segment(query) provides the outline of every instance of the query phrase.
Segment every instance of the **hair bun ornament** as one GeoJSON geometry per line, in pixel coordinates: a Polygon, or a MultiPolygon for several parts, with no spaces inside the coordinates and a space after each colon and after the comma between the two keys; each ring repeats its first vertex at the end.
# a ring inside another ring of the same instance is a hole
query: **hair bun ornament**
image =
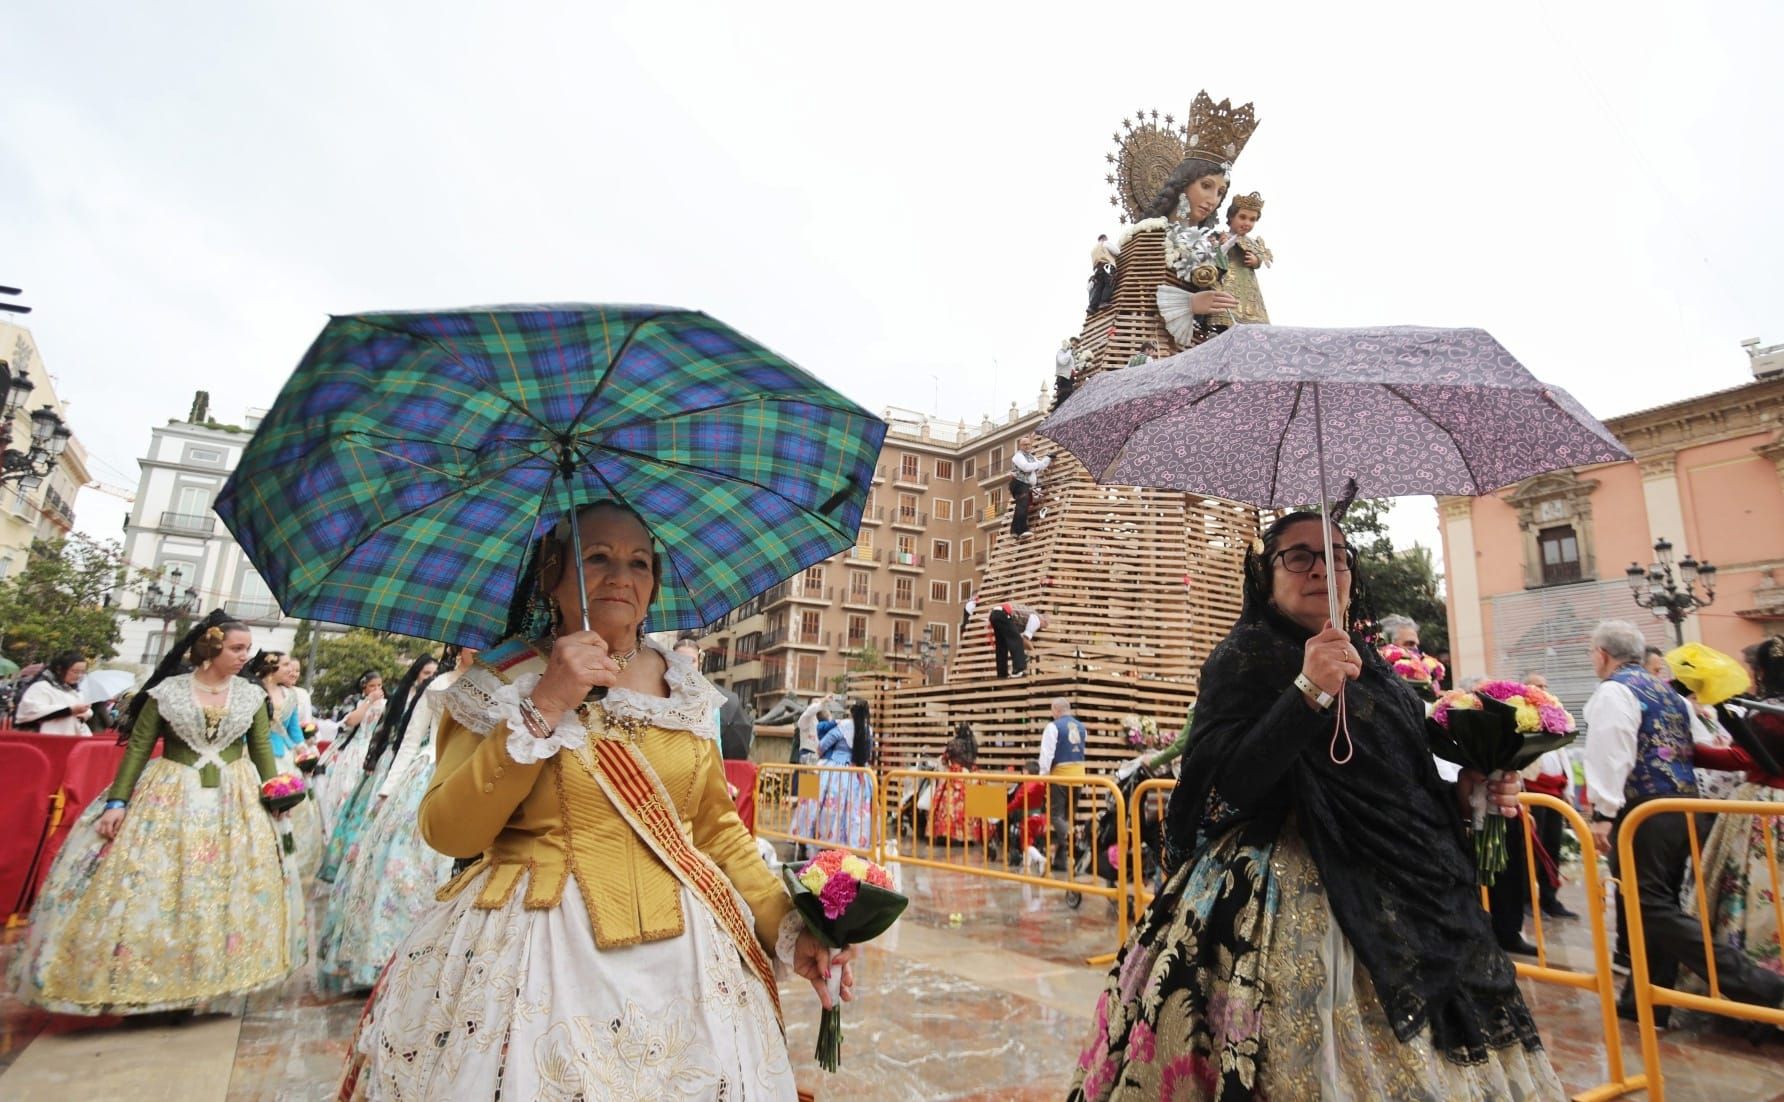
{"type": "Polygon", "coordinates": [[[205,630],[204,637],[207,641],[214,642],[221,642],[224,637],[224,633],[221,627],[213,625],[205,630]]]}

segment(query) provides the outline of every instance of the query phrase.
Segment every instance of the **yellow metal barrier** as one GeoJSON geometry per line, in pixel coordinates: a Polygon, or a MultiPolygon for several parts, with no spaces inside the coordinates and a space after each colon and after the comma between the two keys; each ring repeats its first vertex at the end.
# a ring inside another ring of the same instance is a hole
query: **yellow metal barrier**
{"type": "Polygon", "coordinates": [[[880,786],[872,769],[865,767],[807,764],[759,763],[755,783],[757,837],[821,848],[841,849],[882,864],[886,821],[880,786]],[[844,788],[853,788],[867,799],[867,832],[864,846],[844,843],[850,825],[845,816],[844,788]],[[827,785],[837,801],[830,809],[824,806],[827,785]]]}
{"type": "Polygon", "coordinates": [[[1126,940],[1128,919],[1128,815],[1121,792],[1111,778],[1087,775],[1037,775],[890,769],[881,778],[881,804],[893,824],[891,835],[900,845],[885,847],[885,861],[975,875],[1060,890],[1074,903],[1086,895],[1109,899],[1117,914],[1117,946],[1126,940]],[[1055,870],[1048,858],[1035,867],[1024,851],[1022,824],[1006,822],[1010,787],[1030,783],[1045,785],[1039,808],[1018,814],[1045,814],[1048,821],[1036,847],[1047,858],[1056,850],[1065,857],[1065,870],[1055,870]],[[946,805],[957,801],[961,811],[961,838],[946,832],[937,838],[932,818],[938,801],[946,805]],[[1098,827],[1105,823],[1112,827],[1115,855],[1108,883],[1098,876],[1107,854],[1099,853],[1098,827]],[[1053,823],[1061,817],[1074,825],[1062,838],[1056,837],[1053,823]],[[925,788],[931,793],[925,810],[920,806],[925,788]]]}
{"type": "MultiPolygon", "coordinates": [[[[1130,848],[1131,861],[1130,882],[1132,886],[1136,917],[1150,905],[1153,895],[1144,867],[1145,851],[1143,840],[1146,836],[1145,822],[1149,815],[1158,826],[1162,838],[1170,794],[1176,787],[1177,780],[1169,778],[1156,778],[1143,781],[1135,787],[1130,797],[1130,821],[1127,835],[1136,842],[1130,848]]],[[[1157,856],[1162,861],[1162,852],[1157,856]]]]}
{"type": "MultiPolygon", "coordinates": [[[[1633,984],[1649,1098],[1654,1102],[1664,1102],[1664,1085],[1654,1015],[1655,1006],[1675,1007],[1784,1027],[1784,1010],[1726,998],[1721,992],[1711,945],[1713,939],[1696,820],[1696,814],[1750,815],[1768,819],[1784,819],[1784,805],[1760,801],[1665,798],[1646,802],[1631,810],[1618,829],[1617,850],[1627,925],[1633,984]],[[1648,819],[1665,814],[1684,814],[1691,851],[1690,859],[1695,881],[1695,903],[1702,933],[1708,993],[1707,997],[1652,983],[1650,979],[1633,848],[1635,833],[1648,819]]],[[[1764,833],[1774,908],[1779,921],[1780,936],[1784,936],[1784,895],[1781,891],[1777,831],[1768,828],[1764,833]]]]}
{"type": "MultiPolygon", "coordinates": [[[[1518,820],[1524,835],[1525,870],[1537,951],[1537,963],[1513,962],[1520,978],[1592,992],[1598,999],[1608,1078],[1604,1083],[1573,1096],[1576,1102],[1597,1102],[1622,1096],[1646,1086],[1646,1075],[1626,1076],[1617,1017],[1615,984],[1605,926],[1606,886],[1599,873],[1589,825],[1576,809],[1560,799],[1545,794],[1526,792],[1518,797],[1525,810],[1543,808],[1558,812],[1581,844],[1583,885],[1586,898],[1585,922],[1592,935],[1593,966],[1587,972],[1551,964],[1542,912],[1532,818],[1527,813],[1518,820]]],[[[1487,907],[1487,893],[1483,886],[1481,893],[1482,905],[1487,907]]],[[[1500,875],[1512,875],[1514,870],[1507,869],[1500,875]]]]}

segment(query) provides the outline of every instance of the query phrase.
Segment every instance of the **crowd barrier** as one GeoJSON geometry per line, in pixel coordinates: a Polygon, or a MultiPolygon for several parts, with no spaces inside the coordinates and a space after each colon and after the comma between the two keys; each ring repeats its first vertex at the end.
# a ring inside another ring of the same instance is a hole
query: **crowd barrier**
{"type": "MultiPolygon", "coordinates": [[[[1648,1097],[1654,1102],[1664,1102],[1664,1085],[1655,1020],[1655,1007],[1674,1007],[1784,1027],[1784,1009],[1739,1001],[1722,994],[1713,952],[1708,951],[1713,937],[1696,816],[1702,814],[1757,816],[1766,820],[1784,819],[1784,804],[1757,801],[1663,798],[1645,802],[1628,813],[1617,833],[1618,868],[1624,871],[1622,885],[1635,999],[1648,1097]],[[1702,934],[1708,995],[1700,995],[1651,982],[1633,845],[1638,829],[1649,820],[1665,814],[1684,814],[1690,848],[1696,914],[1702,934]]],[[[1774,937],[1784,936],[1784,895],[1781,891],[1777,828],[1763,831],[1776,928],[1774,937]]]]}
{"type": "MultiPolygon", "coordinates": [[[[1535,982],[1573,988],[1591,993],[1598,1001],[1601,1033],[1606,1054],[1606,1082],[1572,1096],[1576,1102],[1593,1102],[1620,1097],[1645,1086],[1647,1077],[1626,1075],[1616,1009],[1616,991],[1606,924],[1606,880],[1600,876],[1589,825],[1577,810],[1563,800],[1545,794],[1525,792],[1518,797],[1525,810],[1547,809],[1558,813],[1579,842],[1586,912],[1582,919],[1592,935],[1592,967],[1586,970],[1556,964],[1549,947],[1540,900],[1539,874],[1532,815],[1521,815],[1513,828],[1524,832],[1525,869],[1505,869],[1500,875],[1522,874],[1526,879],[1536,953],[1536,964],[1514,961],[1518,976],[1535,982]]],[[[1487,906],[1487,894],[1482,888],[1482,905],[1487,906]]]]}
{"type": "Polygon", "coordinates": [[[1130,881],[1134,897],[1136,916],[1151,904],[1157,885],[1162,879],[1162,856],[1166,814],[1171,794],[1177,786],[1177,780],[1169,778],[1154,778],[1143,781],[1135,787],[1129,798],[1130,810],[1129,838],[1142,839],[1142,844],[1131,847],[1130,881]]]}
{"type": "MultiPolygon", "coordinates": [[[[881,803],[892,822],[884,862],[959,872],[1061,891],[1074,907],[1086,897],[1106,898],[1117,915],[1117,946],[1125,940],[1129,918],[1128,827],[1125,801],[1117,784],[1108,777],[1088,775],[989,773],[890,769],[881,776],[881,803]],[[935,817],[939,804],[950,821],[946,827],[935,817]],[[958,808],[959,837],[951,828],[958,808]]],[[[1113,960],[1113,953],[1092,961],[1113,960]]]]}
{"type": "Polygon", "coordinates": [[[755,833],[759,837],[806,847],[842,849],[882,864],[885,821],[880,786],[872,769],[864,767],[811,764],[758,763],[755,774],[755,833]],[[842,844],[841,840],[850,840],[864,844],[842,844]]]}

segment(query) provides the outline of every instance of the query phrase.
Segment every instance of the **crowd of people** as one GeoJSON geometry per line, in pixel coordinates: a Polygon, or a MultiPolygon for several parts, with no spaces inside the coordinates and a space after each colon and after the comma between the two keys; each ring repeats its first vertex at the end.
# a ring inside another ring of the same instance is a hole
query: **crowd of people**
{"type": "MultiPolygon", "coordinates": [[[[251,631],[218,612],[191,629],[118,720],[128,747],[113,786],[81,816],[51,869],[10,977],[27,1002],[72,1014],[188,1014],[282,984],[310,960],[322,992],[368,997],[340,1094],[347,1098],[602,1096],[617,1082],[700,1082],[763,1098],[793,1094],[773,960],[783,960],[829,1003],[832,968],[852,998],[851,953],[833,953],[808,931],[738,815],[722,764],[749,744],[726,745],[729,699],[698,674],[696,647],[661,648],[642,635],[663,552],[633,512],[609,501],[579,510],[591,628],[569,629],[578,596],[561,530],[533,545],[504,640],[483,653],[456,648],[416,657],[388,694],[377,670],[361,675],[319,754],[319,725],[290,656],[255,651],[251,631]],[[686,1040],[666,1068],[650,1043],[670,1021],[686,1040]],[[308,771],[308,797],[280,803],[279,784],[308,771]],[[305,900],[323,896],[314,930],[305,900]]],[[[1161,839],[1163,879],[1112,968],[1070,1091],[1073,1098],[1151,1097],[1188,1075],[1198,1097],[1307,1097],[1336,1084],[1355,1096],[1563,1097],[1507,954],[1521,951],[1525,903],[1567,920],[1551,876],[1537,901],[1497,891],[1483,912],[1466,814],[1480,791],[1496,815],[1518,816],[1521,787],[1574,799],[1592,813],[1595,846],[1609,855],[1629,811],[1650,799],[1699,793],[1700,768],[1734,776],[1723,791],[1739,800],[1784,800],[1784,717],[1697,706],[1628,623],[1600,623],[1590,643],[1600,686],[1586,707],[1582,784],[1569,754],[1545,755],[1522,777],[1442,768],[1424,727],[1449,671],[1419,648],[1418,624],[1384,616],[1380,640],[1334,626],[1325,607],[1329,587],[1347,607],[1360,564],[1340,525],[1304,511],[1278,519],[1246,555],[1243,615],[1203,666],[1199,702],[1180,732],[1131,731],[1139,765],[1180,772],[1161,839]]],[[[1689,848],[1678,816],[1650,822],[1635,838],[1648,969],[1658,983],[1714,965],[1724,992],[1763,1005],[1784,1005],[1784,977],[1764,863],[1768,819],[1727,813],[1704,825],[1709,946],[1682,898],[1689,848]]],[[[957,723],[943,749],[921,830],[932,844],[1000,844],[1031,873],[1064,869],[1078,828],[1071,779],[1085,776],[1090,731],[1061,697],[1049,702],[1024,782],[1011,786],[1002,821],[967,812],[967,784],[980,759],[971,725],[957,723]]],[[[794,811],[793,834],[866,852],[872,846],[877,738],[866,703],[815,698],[794,719],[794,759],[829,766],[794,811]]],[[[40,724],[86,720],[67,696],[81,663],[56,659],[19,703],[40,724]]],[[[988,617],[1015,675],[1044,616],[1000,605],[988,617]]],[[[1773,637],[1747,654],[1759,701],[1784,699],[1784,640],[1773,637]]],[[[1561,822],[1555,815],[1534,822],[1549,868],[1559,864],[1561,822]]]]}

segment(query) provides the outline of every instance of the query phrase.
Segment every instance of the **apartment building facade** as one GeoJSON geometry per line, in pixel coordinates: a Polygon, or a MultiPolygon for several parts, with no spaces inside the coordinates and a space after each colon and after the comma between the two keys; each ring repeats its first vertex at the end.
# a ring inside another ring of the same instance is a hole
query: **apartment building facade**
{"type": "MultiPolygon", "coordinates": [[[[201,394],[188,417],[153,429],[147,453],[138,460],[141,471],[134,504],[125,526],[124,558],[132,567],[157,580],[165,593],[181,595],[192,589],[198,614],[220,606],[253,629],[257,648],[289,650],[299,621],[285,617],[267,586],[213,510],[214,501],[258,425],[259,413],[251,410],[243,426],[219,424],[209,419],[207,398],[201,394]]],[[[173,635],[174,620],[147,606],[141,586],[117,594],[122,638],[118,660],[150,668],[158,662],[173,635]]]]}
{"type": "MultiPolygon", "coordinates": [[[[0,577],[10,577],[23,567],[35,540],[63,538],[73,529],[75,496],[90,480],[85,449],[77,436],[71,436],[56,464],[42,480],[30,477],[8,481],[0,495],[0,577]]],[[[0,321],[0,361],[8,373],[19,373],[33,384],[30,399],[19,408],[10,426],[12,447],[23,452],[30,447],[32,410],[48,407],[67,423],[69,415],[29,328],[0,321]]]]}
{"type": "Polygon", "coordinates": [[[784,582],[708,626],[701,640],[707,676],[764,712],[788,692],[803,697],[836,688],[845,675],[878,666],[930,682],[943,680],[959,634],[964,604],[975,592],[993,544],[1006,530],[1012,455],[1020,438],[1033,430],[1046,414],[1045,392],[1027,411],[1012,406],[1001,421],[947,424],[909,411],[887,410],[888,431],[855,547],[784,582]]]}

